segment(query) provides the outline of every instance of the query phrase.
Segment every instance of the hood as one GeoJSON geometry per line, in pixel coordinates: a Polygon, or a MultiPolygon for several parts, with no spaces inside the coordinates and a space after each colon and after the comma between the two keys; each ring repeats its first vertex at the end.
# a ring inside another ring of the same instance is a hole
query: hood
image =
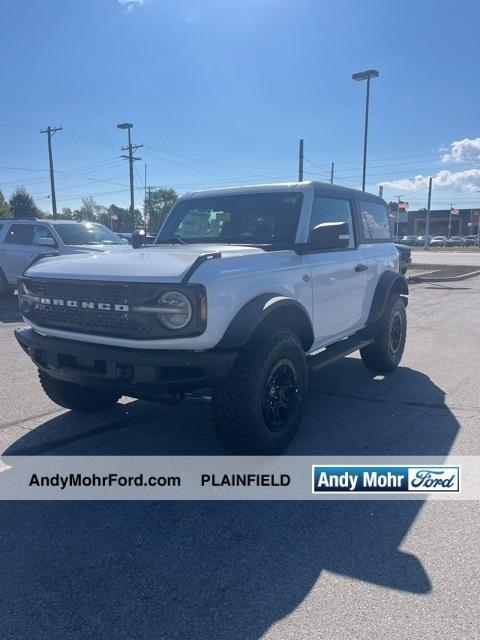
{"type": "Polygon", "coordinates": [[[85,244],[79,244],[77,245],[68,245],[68,249],[75,253],[98,252],[105,252],[107,251],[112,252],[126,249],[131,250],[132,249],[131,245],[127,244],[112,245],[104,244],[87,245],[85,244]]]}
{"type": "Polygon", "coordinates": [[[241,246],[214,244],[199,244],[197,245],[157,245],[142,249],[117,251],[73,254],[43,259],[33,265],[25,272],[25,276],[66,279],[106,281],[171,282],[179,282],[198,257],[204,254],[220,252],[224,258],[264,252],[260,248],[241,246]]]}

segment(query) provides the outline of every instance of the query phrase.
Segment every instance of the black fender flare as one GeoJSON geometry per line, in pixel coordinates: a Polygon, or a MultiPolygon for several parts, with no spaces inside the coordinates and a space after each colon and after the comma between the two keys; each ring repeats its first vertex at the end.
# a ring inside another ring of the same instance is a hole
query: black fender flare
{"type": "Polygon", "coordinates": [[[405,305],[408,305],[408,285],[405,277],[398,272],[389,270],[382,274],[377,284],[373,298],[366,326],[370,326],[376,323],[382,315],[388,298],[394,293],[400,295],[405,305]]]}
{"type": "Polygon", "coordinates": [[[240,348],[248,342],[260,325],[268,319],[278,320],[278,313],[283,311],[281,325],[285,322],[285,326],[290,326],[297,331],[305,350],[309,349],[314,339],[314,332],[310,316],[304,306],[295,299],[274,293],[265,293],[257,296],[245,304],[231,321],[221,340],[216,348],[226,349],[240,348]]]}

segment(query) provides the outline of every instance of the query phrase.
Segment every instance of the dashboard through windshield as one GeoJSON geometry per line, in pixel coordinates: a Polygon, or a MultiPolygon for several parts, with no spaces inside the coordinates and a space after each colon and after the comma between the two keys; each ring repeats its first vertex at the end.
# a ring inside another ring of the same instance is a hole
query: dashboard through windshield
{"type": "Polygon", "coordinates": [[[188,243],[213,242],[245,244],[267,244],[274,245],[294,242],[304,194],[291,192],[275,192],[218,196],[181,200],[176,205],[157,236],[156,243],[158,244],[176,240],[188,243]]]}

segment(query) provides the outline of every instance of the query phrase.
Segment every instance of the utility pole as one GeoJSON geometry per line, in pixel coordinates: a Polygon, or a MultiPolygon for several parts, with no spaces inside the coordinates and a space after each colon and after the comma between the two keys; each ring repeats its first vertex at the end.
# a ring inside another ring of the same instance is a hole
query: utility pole
{"type": "Polygon", "coordinates": [[[299,143],[299,158],[298,177],[298,181],[302,183],[304,177],[303,173],[304,153],[304,140],[300,138],[299,143]]]}
{"type": "Polygon", "coordinates": [[[330,183],[331,184],[333,184],[334,180],[334,174],[335,164],[332,160],[331,166],[330,183]]]}
{"type": "Polygon", "coordinates": [[[432,184],[432,177],[430,177],[429,180],[428,197],[427,206],[426,219],[425,234],[424,249],[428,249],[429,243],[430,221],[431,204],[432,184]]]}
{"type": "Polygon", "coordinates": [[[151,191],[152,187],[150,185],[148,188],[148,198],[147,202],[148,216],[148,222],[150,222],[151,208],[151,191]]]}
{"type": "Polygon", "coordinates": [[[147,234],[147,214],[148,216],[147,209],[147,165],[145,162],[144,173],[144,225],[145,237],[147,234]]]}
{"type": "Polygon", "coordinates": [[[400,199],[405,196],[401,195],[397,195],[395,196],[397,199],[397,208],[396,227],[396,236],[398,240],[399,223],[400,205],[400,199]]]}
{"type": "Polygon", "coordinates": [[[379,185],[379,190],[378,194],[380,198],[383,198],[383,193],[384,187],[383,185],[379,185]]]}
{"type": "Polygon", "coordinates": [[[58,131],[62,130],[62,127],[54,127],[48,126],[47,128],[40,131],[41,134],[46,133],[48,142],[49,164],[50,177],[51,189],[52,213],[54,218],[58,217],[57,216],[56,197],[55,191],[54,172],[53,166],[52,145],[51,140],[53,135],[58,131]]]}
{"type": "Polygon", "coordinates": [[[120,157],[127,159],[129,163],[130,191],[130,213],[131,217],[132,231],[135,231],[134,212],[134,187],[133,164],[134,162],[142,159],[133,155],[133,151],[144,146],[140,144],[133,145],[131,141],[131,129],[133,128],[133,124],[126,122],[117,125],[117,128],[122,129],[127,129],[128,135],[128,147],[121,147],[122,151],[128,151],[128,155],[123,155],[120,157]]]}

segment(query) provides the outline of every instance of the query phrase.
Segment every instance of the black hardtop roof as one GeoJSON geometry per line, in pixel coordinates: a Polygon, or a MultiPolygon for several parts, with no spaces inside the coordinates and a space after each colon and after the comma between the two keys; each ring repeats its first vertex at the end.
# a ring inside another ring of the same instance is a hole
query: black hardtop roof
{"type": "Polygon", "coordinates": [[[386,204],[385,200],[374,194],[343,186],[317,181],[311,181],[310,183],[314,189],[315,195],[330,195],[332,196],[337,195],[345,197],[351,197],[353,196],[359,199],[374,201],[384,204],[386,204]]]}

